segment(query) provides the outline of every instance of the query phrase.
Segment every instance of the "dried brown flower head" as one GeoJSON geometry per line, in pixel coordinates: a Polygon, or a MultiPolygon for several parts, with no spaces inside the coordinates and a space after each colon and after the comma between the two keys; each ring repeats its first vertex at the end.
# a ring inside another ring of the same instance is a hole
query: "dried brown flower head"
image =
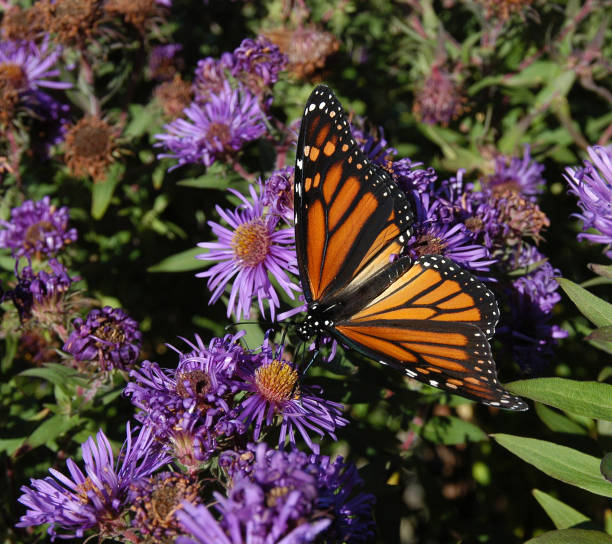
{"type": "Polygon", "coordinates": [[[117,15],[122,16],[126,23],[131,24],[142,32],[150,21],[162,14],[162,7],[154,0],[108,0],[104,7],[105,11],[110,15],[117,15]]]}
{"type": "Polygon", "coordinates": [[[108,168],[114,161],[112,154],[115,147],[115,131],[107,122],[96,116],[86,116],[68,130],[65,140],[65,161],[72,175],[79,177],[89,175],[96,181],[104,179],[108,168]]]}
{"type": "Polygon", "coordinates": [[[543,239],[541,231],[550,225],[549,219],[536,203],[511,190],[505,190],[495,194],[495,201],[494,206],[500,211],[500,223],[505,224],[510,230],[509,235],[506,237],[510,240],[514,239],[519,240],[523,237],[529,237],[537,243],[543,239]]]}
{"type": "Polygon", "coordinates": [[[180,75],[176,74],[173,80],[161,83],[154,90],[154,97],[161,105],[165,115],[169,118],[174,119],[180,116],[183,111],[192,101],[193,95],[192,85],[188,82],[183,80],[180,75]]]}
{"type": "Polygon", "coordinates": [[[46,30],[55,36],[60,43],[68,45],[81,44],[94,33],[101,17],[102,13],[99,0],[41,0],[34,5],[46,30]]]}
{"type": "Polygon", "coordinates": [[[22,67],[18,64],[10,62],[4,62],[0,64],[0,125],[6,125],[13,119],[18,102],[20,97],[20,93],[27,88],[28,83],[26,74],[22,67]]]}
{"type": "Polygon", "coordinates": [[[30,40],[35,41],[44,34],[44,29],[40,12],[34,7],[27,9],[23,9],[18,6],[12,6],[4,13],[0,27],[0,34],[4,40],[30,40]]]}
{"type": "Polygon", "coordinates": [[[325,66],[327,58],[338,50],[340,42],[330,33],[310,26],[308,27],[301,27],[293,30],[285,28],[274,29],[263,32],[263,35],[280,48],[281,52],[287,55],[289,61],[288,70],[300,79],[306,79],[325,66]]]}

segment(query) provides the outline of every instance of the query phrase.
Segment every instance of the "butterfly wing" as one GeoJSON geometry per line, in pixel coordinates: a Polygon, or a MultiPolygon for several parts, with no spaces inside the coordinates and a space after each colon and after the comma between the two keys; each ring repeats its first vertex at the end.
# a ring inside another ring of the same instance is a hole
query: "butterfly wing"
{"type": "Polygon", "coordinates": [[[351,315],[342,315],[334,324],[332,331],[344,342],[373,359],[392,366],[421,381],[490,405],[513,410],[526,410],[527,406],[522,400],[506,392],[499,382],[488,339],[493,335],[499,313],[493,294],[479,281],[451,260],[441,256],[427,256],[419,258],[408,271],[401,273],[374,298],[365,298],[366,304],[351,315]]]}
{"type": "Polygon", "coordinates": [[[350,132],[350,127],[341,105],[329,88],[319,85],[311,95],[306,105],[298,141],[295,177],[295,227],[298,262],[303,289],[307,302],[318,302],[327,306],[335,299],[345,299],[362,286],[375,272],[388,265],[393,255],[400,255],[413,220],[410,204],[386,171],[369,161],[357,145],[350,132]]]}

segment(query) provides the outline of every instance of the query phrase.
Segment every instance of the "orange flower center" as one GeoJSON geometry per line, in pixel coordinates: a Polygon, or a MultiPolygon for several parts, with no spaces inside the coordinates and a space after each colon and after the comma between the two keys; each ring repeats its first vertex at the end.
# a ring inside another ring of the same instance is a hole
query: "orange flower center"
{"type": "Polygon", "coordinates": [[[278,403],[289,400],[296,395],[296,385],[298,378],[298,372],[285,362],[280,360],[275,359],[270,363],[259,368],[255,372],[255,382],[259,393],[267,400],[271,402],[278,403]]]}
{"type": "Polygon", "coordinates": [[[239,225],[234,234],[231,244],[236,260],[238,260],[242,266],[254,267],[264,261],[269,252],[271,242],[267,228],[261,219],[256,219],[249,222],[239,225]]]}

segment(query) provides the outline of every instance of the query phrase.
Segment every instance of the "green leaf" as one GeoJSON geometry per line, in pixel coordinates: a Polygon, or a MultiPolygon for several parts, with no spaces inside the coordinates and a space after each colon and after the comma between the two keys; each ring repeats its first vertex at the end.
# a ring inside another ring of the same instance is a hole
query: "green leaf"
{"type": "Polygon", "coordinates": [[[94,182],[92,190],[92,198],[91,213],[94,218],[99,220],[103,217],[110,203],[116,187],[121,180],[125,170],[125,166],[120,163],[114,163],[109,169],[108,175],[105,180],[94,182]]]}
{"type": "Polygon", "coordinates": [[[612,482],[612,453],[606,453],[603,458],[600,465],[600,470],[602,475],[610,482],[612,482]]]}
{"type": "Polygon", "coordinates": [[[582,314],[599,327],[603,327],[612,325],[612,304],[609,303],[590,293],[590,292],[571,281],[564,278],[557,278],[557,281],[565,292],[578,308],[582,314]]]}
{"type": "Polygon", "coordinates": [[[566,529],[591,520],[575,509],[546,493],[535,488],[532,492],[535,498],[553,522],[557,529],[566,529]]]}
{"type": "Polygon", "coordinates": [[[586,429],[574,421],[563,415],[551,409],[540,403],[536,403],[535,408],[536,413],[548,428],[552,431],[571,434],[588,435],[588,433],[586,429]]]}
{"type": "Polygon", "coordinates": [[[612,279],[612,265],[603,265],[591,263],[588,266],[592,271],[599,275],[607,278],[612,279]]]}
{"type": "Polygon", "coordinates": [[[593,331],[587,336],[584,338],[587,340],[592,340],[609,342],[612,341],[612,325],[608,325],[610,326],[601,327],[593,331]]]}
{"type": "Polygon", "coordinates": [[[536,378],[527,380],[521,380],[505,384],[506,388],[513,393],[560,409],[571,413],[597,419],[612,421],[612,385],[590,381],[578,381],[562,378],[536,378]]]}
{"type": "Polygon", "coordinates": [[[556,531],[550,531],[529,540],[524,544],[612,544],[612,536],[599,531],[580,529],[565,529],[556,531]]]}
{"type": "Polygon", "coordinates": [[[43,367],[28,369],[18,374],[18,376],[37,377],[50,382],[60,387],[65,387],[68,383],[82,381],[81,385],[86,385],[86,380],[80,378],[78,372],[61,364],[55,363],[45,363],[43,367]]]}
{"type": "Polygon", "coordinates": [[[487,436],[485,432],[472,423],[463,420],[457,417],[450,416],[448,417],[432,417],[422,428],[421,434],[423,438],[435,443],[449,445],[462,444],[468,442],[475,442],[487,440],[487,436]]]}
{"type": "Polygon", "coordinates": [[[158,263],[149,267],[146,271],[156,273],[162,272],[166,273],[171,272],[182,272],[195,270],[204,267],[202,261],[196,259],[196,256],[206,252],[198,246],[167,257],[158,263]]]}
{"type": "Polygon", "coordinates": [[[552,477],[574,486],[581,488],[596,494],[612,498],[612,485],[602,477],[599,469],[601,460],[597,458],[568,447],[537,439],[504,434],[493,434],[492,437],[501,445],[525,461],[552,477]]]}
{"type": "Polygon", "coordinates": [[[8,455],[13,455],[16,450],[20,448],[26,438],[16,438],[0,439],[0,452],[4,452],[8,455]]]}
{"type": "Polygon", "coordinates": [[[56,414],[43,422],[40,426],[36,428],[23,443],[33,449],[42,445],[46,445],[55,440],[69,430],[80,424],[81,420],[79,416],[74,416],[68,417],[62,414],[56,414]]]}

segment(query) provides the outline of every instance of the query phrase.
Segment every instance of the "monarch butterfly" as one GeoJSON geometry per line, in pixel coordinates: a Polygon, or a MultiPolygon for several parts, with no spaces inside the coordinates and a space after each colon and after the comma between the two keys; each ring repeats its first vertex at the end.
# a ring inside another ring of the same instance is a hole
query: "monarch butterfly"
{"type": "Polygon", "coordinates": [[[439,255],[423,256],[414,261],[402,252],[414,220],[410,202],[386,171],[369,161],[354,141],[342,106],[328,87],[320,85],[312,92],[304,111],[297,148],[294,195],[296,248],[301,283],[307,304],[307,317],[297,328],[298,335],[305,339],[322,333],[331,335],[344,344],[381,363],[389,365],[422,382],[490,405],[512,410],[527,410],[527,405],[522,400],[506,392],[498,381],[489,343],[499,318],[499,311],[493,294],[478,280],[451,260],[439,255]]]}

